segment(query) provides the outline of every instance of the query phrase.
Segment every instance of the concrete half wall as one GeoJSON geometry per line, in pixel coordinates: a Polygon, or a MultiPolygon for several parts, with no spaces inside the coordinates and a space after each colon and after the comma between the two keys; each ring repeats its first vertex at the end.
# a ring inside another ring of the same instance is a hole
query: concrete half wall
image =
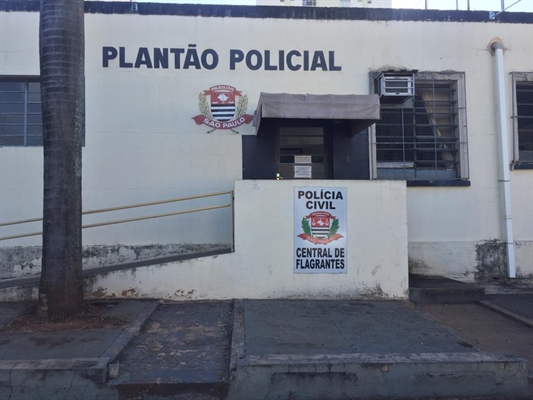
{"type": "Polygon", "coordinates": [[[235,253],[113,272],[93,278],[86,289],[86,297],[147,297],[178,300],[248,298],[317,298],[406,299],[408,294],[408,274],[406,196],[405,182],[389,181],[235,181],[235,253]],[[296,235],[294,224],[294,186],[347,188],[347,274],[293,274],[293,248],[296,235]]]}

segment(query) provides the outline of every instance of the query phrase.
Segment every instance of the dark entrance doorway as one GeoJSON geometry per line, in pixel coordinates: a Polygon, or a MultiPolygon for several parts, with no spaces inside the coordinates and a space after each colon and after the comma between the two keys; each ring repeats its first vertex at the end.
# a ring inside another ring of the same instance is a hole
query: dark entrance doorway
{"type": "Polygon", "coordinates": [[[277,138],[277,147],[278,173],[282,179],[331,179],[330,157],[331,151],[330,140],[330,136],[325,134],[324,128],[319,126],[299,127],[288,127],[284,126],[279,128],[277,138]]]}
{"type": "Polygon", "coordinates": [[[352,127],[349,121],[317,120],[285,119],[270,119],[262,121],[258,136],[242,135],[243,179],[276,179],[278,173],[282,179],[355,179],[366,180],[370,179],[368,129],[352,136],[352,127]]]}

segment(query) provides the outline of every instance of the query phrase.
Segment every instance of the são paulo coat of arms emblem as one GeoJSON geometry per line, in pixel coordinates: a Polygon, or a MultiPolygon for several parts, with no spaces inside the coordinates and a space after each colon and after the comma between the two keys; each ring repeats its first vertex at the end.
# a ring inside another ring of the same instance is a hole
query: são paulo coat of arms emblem
{"type": "Polygon", "coordinates": [[[339,220],[328,212],[318,211],[319,212],[314,212],[302,218],[302,227],[303,233],[298,235],[301,239],[310,241],[315,244],[327,244],[344,237],[337,233],[339,226],[339,220]]]}
{"type": "Polygon", "coordinates": [[[239,133],[234,129],[244,124],[248,124],[253,120],[253,116],[246,113],[248,106],[248,97],[234,87],[227,85],[217,85],[201,92],[198,97],[199,101],[199,108],[201,113],[193,118],[197,125],[205,125],[211,128],[208,132],[208,134],[218,129],[225,130],[230,130],[235,133],[239,133]]]}

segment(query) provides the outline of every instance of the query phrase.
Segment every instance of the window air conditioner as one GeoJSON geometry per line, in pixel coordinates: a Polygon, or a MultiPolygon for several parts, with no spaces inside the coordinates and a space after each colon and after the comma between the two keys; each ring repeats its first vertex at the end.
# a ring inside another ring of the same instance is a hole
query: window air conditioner
{"type": "Polygon", "coordinates": [[[408,72],[382,72],[376,79],[376,89],[382,103],[383,102],[402,103],[413,96],[415,91],[415,74],[410,71],[408,72]]]}

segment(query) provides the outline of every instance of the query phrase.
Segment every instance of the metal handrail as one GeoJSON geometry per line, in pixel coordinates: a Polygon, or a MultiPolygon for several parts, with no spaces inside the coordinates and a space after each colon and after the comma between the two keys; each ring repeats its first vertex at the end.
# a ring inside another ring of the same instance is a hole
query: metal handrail
{"type": "MultiPolygon", "coordinates": [[[[231,195],[231,199],[230,203],[221,205],[204,207],[170,213],[156,214],[148,216],[124,219],[91,224],[82,225],[82,229],[104,226],[123,223],[152,219],[184,214],[231,207],[231,235],[233,241],[233,220],[234,212],[233,191],[225,191],[223,192],[216,192],[202,195],[190,196],[152,202],[139,203],[131,205],[116,207],[93,210],[82,212],[83,215],[108,212],[141,207],[156,205],[189,200],[203,198],[226,195],[231,195]]],[[[43,231],[0,237],[0,241],[4,240],[35,236],[41,235],[43,231]]],[[[31,219],[14,221],[0,224],[0,226],[6,226],[26,223],[42,221],[44,218],[35,218],[31,219]]]]}
{"type": "MultiPolygon", "coordinates": [[[[212,197],[221,195],[232,194],[234,191],[225,191],[223,192],[215,192],[207,194],[201,195],[183,197],[159,201],[151,202],[139,203],[131,205],[116,207],[99,209],[83,211],[82,215],[107,212],[128,209],[141,207],[183,201],[195,199],[202,198],[212,197]]],[[[0,223],[0,227],[5,226],[27,223],[34,222],[42,221],[43,217],[23,220],[13,221],[2,223],[0,223]]]]}

